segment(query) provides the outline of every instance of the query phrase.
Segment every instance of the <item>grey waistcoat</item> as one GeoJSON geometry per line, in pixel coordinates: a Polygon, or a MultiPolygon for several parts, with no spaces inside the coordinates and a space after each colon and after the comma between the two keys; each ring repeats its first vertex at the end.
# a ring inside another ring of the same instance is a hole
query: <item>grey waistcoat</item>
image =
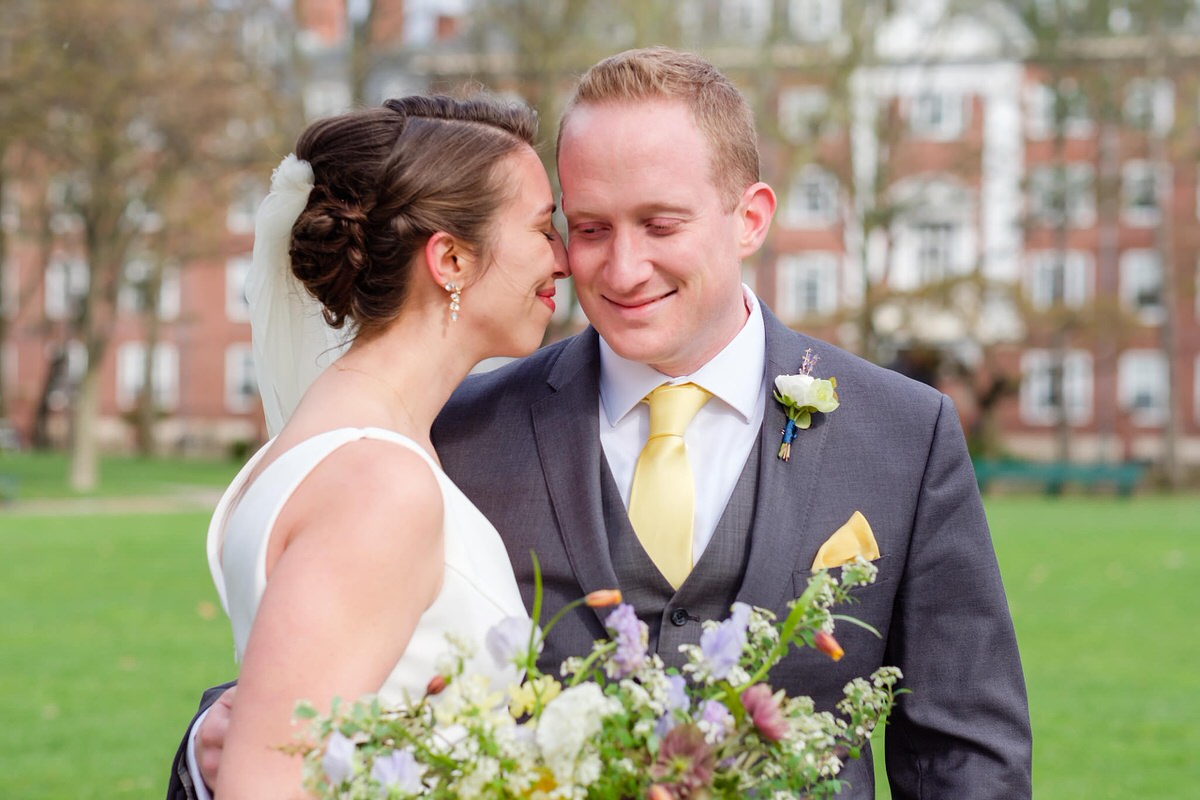
{"type": "Polygon", "coordinates": [[[602,501],[612,563],[620,584],[624,602],[631,604],[649,628],[651,651],[659,654],[667,665],[680,665],[684,662],[678,651],[679,644],[697,644],[702,631],[701,620],[726,618],[740,588],[746,568],[755,504],[760,445],[755,443],[712,538],[686,580],[676,592],[658,570],[645,551],[632,528],[614,480],[605,462],[601,477],[602,501]]]}

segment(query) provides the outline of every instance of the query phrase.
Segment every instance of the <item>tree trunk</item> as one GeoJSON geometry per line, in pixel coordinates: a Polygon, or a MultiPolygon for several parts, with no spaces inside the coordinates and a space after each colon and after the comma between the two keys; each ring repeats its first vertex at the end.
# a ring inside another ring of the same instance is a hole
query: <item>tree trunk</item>
{"type": "Polygon", "coordinates": [[[93,490],[97,487],[99,471],[98,466],[99,457],[96,431],[98,416],[98,365],[93,365],[90,361],[82,377],[71,407],[71,440],[69,474],[69,487],[75,491],[84,492],[93,490]]]}

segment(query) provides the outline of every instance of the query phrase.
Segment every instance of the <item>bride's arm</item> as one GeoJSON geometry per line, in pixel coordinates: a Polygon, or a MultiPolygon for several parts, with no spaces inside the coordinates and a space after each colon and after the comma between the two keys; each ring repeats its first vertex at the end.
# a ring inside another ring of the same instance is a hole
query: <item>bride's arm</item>
{"type": "Polygon", "coordinates": [[[286,505],[273,530],[268,557],[268,582],[249,637],[239,679],[238,696],[222,758],[217,795],[218,799],[302,797],[300,758],[281,754],[277,748],[294,740],[292,714],[297,700],[307,699],[326,712],[333,697],[351,700],[378,689],[399,660],[422,612],[432,603],[441,585],[443,569],[442,496],[435,477],[419,455],[392,443],[360,439],[335,451],[310,473],[286,505]]]}

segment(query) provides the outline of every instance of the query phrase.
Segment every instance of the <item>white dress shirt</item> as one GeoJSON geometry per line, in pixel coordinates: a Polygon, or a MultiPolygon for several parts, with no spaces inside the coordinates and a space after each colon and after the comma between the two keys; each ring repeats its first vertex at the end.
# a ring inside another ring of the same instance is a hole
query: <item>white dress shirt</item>
{"type": "Polygon", "coordinates": [[[603,451],[624,503],[628,507],[634,468],[649,431],[649,407],[640,401],[659,384],[696,383],[713,395],[688,426],[684,438],[696,483],[693,535],[693,564],[698,560],[712,537],[760,431],[764,410],[765,329],[760,307],[749,287],[742,287],[749,316],[741,331],[716,355],[692,374],[671,378],[642,363],[622,358],[600,339],[600,379],[599,432],[603,451]]]}

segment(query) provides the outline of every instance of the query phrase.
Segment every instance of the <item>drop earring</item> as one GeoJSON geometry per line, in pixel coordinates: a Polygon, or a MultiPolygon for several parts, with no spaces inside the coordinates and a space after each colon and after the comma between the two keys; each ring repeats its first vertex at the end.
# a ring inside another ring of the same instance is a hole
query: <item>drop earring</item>
{"type": "Polygon", "coordinates": [[[448,282],[444,285],[444,289],[450,294],[449,301],[450,321],[455,322],[458,318],[458,312],[460,308],[460,289],[454,282],[448,282]]]}

